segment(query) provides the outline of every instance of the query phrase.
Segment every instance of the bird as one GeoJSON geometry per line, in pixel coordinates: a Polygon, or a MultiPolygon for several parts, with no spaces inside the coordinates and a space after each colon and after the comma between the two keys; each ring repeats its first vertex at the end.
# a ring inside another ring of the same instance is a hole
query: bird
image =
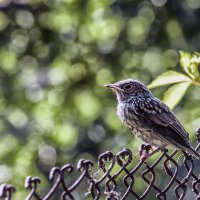
{"type": "MultiPolygon", "coordinates": [[[[160,100],[153,96],[152,92],[141,82],[137,80],[131,79],[127,79],[111,84],[107,84],[104,86],[112,90],[116,93],[118,103],[117,108],[117,114],[119,118],[125,126],[129,128],[132,132],[144,142],[151,146],[158,149],[154,151],[169,149],[177,149],[182,150],[185,154],[193,156],[200,160],[200,154],[194,149],[190,143],[189,139],[189,135],[174,114],[170,108],[160,100]]],[[[148,156],[145,157],[148,158],[148,156]]]]}

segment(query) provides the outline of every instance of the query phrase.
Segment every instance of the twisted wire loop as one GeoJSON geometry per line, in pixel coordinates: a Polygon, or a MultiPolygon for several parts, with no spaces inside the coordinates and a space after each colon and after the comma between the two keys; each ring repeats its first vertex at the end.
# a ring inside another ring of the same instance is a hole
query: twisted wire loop
{"type": "Polygon", "coordinates": [[[0,197],[4,198],[6,200],[11,200],[12,196],[12,195],[15,191],[15,187],[11,185],[1,184],[0,187],[0,197]]]}
{"type": "Polygon", "coordinates": [[[24,188],[25,186],[25,188],[30,190],[30,192],[26,198],[25,200],[28,200],[32,198],[33,197],[34,197],[38,200],[39,200],[43,199],[38,195],[37,190],[36,192],[39,183],[41,183],[40,179],[38,177],[34,177],[28,176],[25,181],[24,188]]]}
{"type": "MultiPolygon", "coordinates": [[[[187,194],[193,195],[190,199],[200,200],[200,168],[199,161],[185,153],[177,158],[177,150],[175,150],[171,153],[168,153],[167,150],[163,150],[156,158],[147,159],[146,161],[142,159],[139,161],[133,157],[133,154],[130,149],[126,148],[116,154],[108,151],[98,156],[97,171],[93,170],[94,165],[92,161],[83,159],[79,160],[76,170],[71,164],[67,164],[61,167],[55,167],[50,171],[49,180],[52,182],[51,187],[45,195],[41,196],[37,191],[41,180],[37,177],[28,176],[25,181],[25,188],[30,191],[24,200],[49,200],[53,199],[70,200],[81,199],[84,195],[89,197],[89,199],[97,200],[101,199],[110,200],[121,200],[138,199],[136,200],[153,199],[163,200],[172,199],[177,199],[181,200],[186,198],[187,194]],[[164,173],[163,180],[160,179],[161,173],[164,173]],[[77,177],[71,174],[75,171],[77,177]],[[76,194],[81,195],[77,198],[76,194]]],[[[15,187],[11,185],[1,184],[0,187],[0,198],[6,200],[11,200],[15,191],[15,187]]],[[[200,129],[198,129],[196,133],[198,143],[196,147],[196,151],[200,151],[200,129]]],[[[141,151],[145,151],[148,145],[143,145],[141,151]]]]}

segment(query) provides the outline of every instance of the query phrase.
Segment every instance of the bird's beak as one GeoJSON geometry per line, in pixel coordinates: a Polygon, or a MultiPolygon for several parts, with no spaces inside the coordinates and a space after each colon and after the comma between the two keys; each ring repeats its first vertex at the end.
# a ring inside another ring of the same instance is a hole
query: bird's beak
{"type": "Polygon", "coordinates": [[[119,91],[123,92],[124,90],[114,84],[107,84],[104,86],[114,91],[119,91]]]}

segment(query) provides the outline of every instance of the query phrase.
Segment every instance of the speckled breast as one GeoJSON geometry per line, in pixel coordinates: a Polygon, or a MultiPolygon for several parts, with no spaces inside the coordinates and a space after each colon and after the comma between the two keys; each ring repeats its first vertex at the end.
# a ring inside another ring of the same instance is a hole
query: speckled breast
{"type": "MultiPolygon", "coordinates": [[[[119,103],[117,107],[117,114],[124,125],[128,127],[133,133],[143,141],[153,146],[161,147],[166,146],[166,145],[151,129],[152,128],[144,127],[140,122],[135,114],[128,109],[128,105],[121,103],[119,103]]],[[[134,109],[133,107],[132,109],[134,109]]]]}

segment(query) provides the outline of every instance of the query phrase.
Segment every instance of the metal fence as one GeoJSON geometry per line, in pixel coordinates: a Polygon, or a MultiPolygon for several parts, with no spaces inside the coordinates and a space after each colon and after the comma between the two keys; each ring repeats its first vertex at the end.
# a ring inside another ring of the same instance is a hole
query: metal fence
{"type": "MultiPolygon", "coordinates": [[[[170,200],[177,199],[200,199],[200,161],[185,154],[177,159],[177,152],[175,149],[170,155],[167,151],[158,153],[159,157],[153,158],[153,162],[147,161],[139,161],[133,166],[132,164],[134,159],[131,151],[127,147],[115,155],[109,151],[104,153],[99,156],[97,169],[95,171],[92,161],[82,159],[78,162],[76,171],[71,164],[67,164],[60,168],[56,167],[52,168],[49,178],[52,183],[51,189],[46,192],[46,194],[40,195],[38,192],[38,188],[41,181],[38,177],[34,177],[28,176],[25,181],[25,188],[29,190],[26,200],[41,200],[60,199],[64,200],[83,199],[104,199],[108,200],[143,199],[157,199],[161,200],[170,199],[170,200]],[[72,174],[74,171],[77,177],[75,178],[71,178],[72,174]],[[159,174],[164,172],[164,177],[159,174]]],[[[14,196],[15,186],[3,184],[0,187],[0,195],[2,199],[9,200],[14,196]]],[[[197,134],[198,145],[196,147],[197,152],[200,148],[200,132],[198,129],[197,134]]]]}

